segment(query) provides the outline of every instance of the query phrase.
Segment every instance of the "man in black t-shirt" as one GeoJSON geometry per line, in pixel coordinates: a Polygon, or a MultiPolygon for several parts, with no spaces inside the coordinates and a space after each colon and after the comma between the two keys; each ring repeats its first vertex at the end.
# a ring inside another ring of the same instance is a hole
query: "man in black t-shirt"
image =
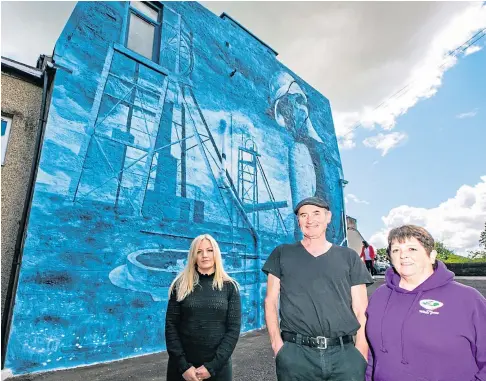
{"type": "Polygon", "coordinates": [[[364,330],[366,321],[365,311],[368,303],[366,285],[374,282],[356,252],[349,248],[332,245],[326,238],[326,230],[331,218],[328,204],[322,198],[310,197],[299,202],[294,211],[297,216],[299,226],[304,236],[300,242],[278,246],[271,254],[262,269],[268,275],[267,294],[265,301],[265,319],[276,361],[277,377],[279,381],[329,380],[336,381],[363,381],[367,364],[368,348],[364,330]],[[352,339],[356,334],[356,345],[352,339]],[[280,326],[278,319],[278,310],[280,314],[280,326]]]}

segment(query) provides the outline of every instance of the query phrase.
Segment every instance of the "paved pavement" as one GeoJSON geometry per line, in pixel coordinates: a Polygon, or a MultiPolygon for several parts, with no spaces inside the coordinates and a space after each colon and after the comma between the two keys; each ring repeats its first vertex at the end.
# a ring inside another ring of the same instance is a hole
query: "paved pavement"
{"type": "MultiPolygon", "coordinates": [[[[166,352],[156,354],[127,359],[121,361],[101,364],[85,367],[40,374],[16,377],[11,380],[15,381],[122,381],[135,380],[140,381],[165,380],[165,376],[167,360],[166,352]]],[[[266,332],[262,330],[249,333],[241,337],[233,355],[233,367],[234,381],[276,381],[273,355],[266,332]]],[[[486,298],[486,277],[476,277],[472,278],[458,277],[457,280],[462,283],[477,288],[486,298]]],[[[377,277],[376,283],[368,288],[369,295],[383,283],[383,277],[377,277]]]]}

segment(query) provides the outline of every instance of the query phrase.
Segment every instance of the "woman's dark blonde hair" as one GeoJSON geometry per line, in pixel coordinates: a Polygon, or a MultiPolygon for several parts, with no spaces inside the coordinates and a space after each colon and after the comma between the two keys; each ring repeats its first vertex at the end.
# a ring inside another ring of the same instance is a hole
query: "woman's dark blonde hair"
{"type": "Polygon", "coordinates": [[[224,282],[232,282],[238,289],[238,283],[226,273],[223,267],[221,252],[218,244],[212,236],[208,234],[204,234],[197,237],[192,241],[188,255],[186,267],[184,269],[175,279],[172,283],[169,289],[169,298],[175,288],[177,295],[177,301],[182,301],[190,294],[193,292],[194,288],[199,282],[199,275],[196,270],[197,262],[197,253],[200,243],[204,240],[208,240],[211,244],[213,250],[215,266],[215,270],[213,282],[213,289],[222,290],[224,282]]]}

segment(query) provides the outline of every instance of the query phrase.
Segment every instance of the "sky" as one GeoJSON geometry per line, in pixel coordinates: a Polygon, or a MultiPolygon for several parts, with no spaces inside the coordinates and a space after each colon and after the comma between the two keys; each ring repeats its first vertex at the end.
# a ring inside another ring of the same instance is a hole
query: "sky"
{"type": "MultiPolygon", "coordinates": [[[[278,59],[330,100],[347,185],[345,190],[347,214],[358,219],[358,228],[364,237],[377,247],[385,247],[388,229],[407,223],[414,223],[425,227],[448,247],[463,255],[477,247],[486,219],[486,38],[479,32],[486,28],[486,4],[479,2],[298,2],[224,2],[201,2],[217,15],[225,12],[245,26],[279,53],[278,59]]],[[[1,54],[34,66],[39,54],[50,54],[74,6],[75,2],[15,2],[1,1],[1,54]]]]}

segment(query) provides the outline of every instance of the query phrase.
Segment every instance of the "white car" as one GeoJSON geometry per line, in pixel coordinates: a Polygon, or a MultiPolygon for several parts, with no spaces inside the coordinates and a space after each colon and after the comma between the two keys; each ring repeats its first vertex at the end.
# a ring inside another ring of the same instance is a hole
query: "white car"
{"type": "Polygon", "coordinates": [[[376,261],[374,263],[374,267],[376,274],[384,274],[387,269],[391,266],[388,262],[384,262],[376,261]]]}

